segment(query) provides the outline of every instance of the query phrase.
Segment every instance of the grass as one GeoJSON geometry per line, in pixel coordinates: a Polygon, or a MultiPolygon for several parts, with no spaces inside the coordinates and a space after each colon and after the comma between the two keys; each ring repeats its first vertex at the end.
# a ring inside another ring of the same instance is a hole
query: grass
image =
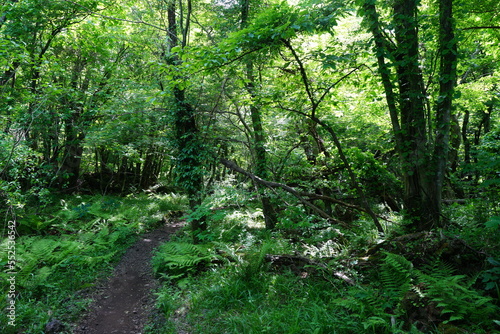
{"type": "MultiPolygon", "coordinates": [[[[150,334],[187,332],[193,334],[250,333],[492,333],[499,330],[495,316],[499,313],[498,298],[490,295],[480,277],[487,277],[489,286],[498,277],[496,268],[468,277],[448,271],[448,265],[437,257],[432,260],[433,266],[417,268],[403,256],[398,254],[380,255],[368,260],[359,256],[382,240],[368,220],[358,220],[349,231],[326,226],[325,222],[308,219],[298,226],[285,226],[273,233],[261,229],[262,217],[256,214],[250,201],[240,206],[213,211],[205,209],[209,223],[204,240],[206,246],[219,256],[225,257],[227,261],[216,261],[188,273],[180,280],[166,280],[157,292],[158,311],[161,317],[153,319],[146,333],[150,334]],[[304,266],[282,265],[278,267],[272,266],[265,259],[266,254],[284,254],[308,257],[316,261],[304,266]],[[349,276],[355,284],[349,283],[338,276],[338,272],[349,276]]],[[[220,189],[203,204],[209,209],[211,202],[216,206],[228,195],[220,189]]],[[[388,235],[397,234],[400,227],[387,224],[388,235]]],[[[168,261],[168,254],[158,254],[157,261],[168,261]]],[[[419,253],[419,240],[408,246],[419,253]]],[[[468,239],[481,235],[481,231],[469,232],[468,239]]],[[[176,242],[188,241],[188,234],[184,233],[176,242]]],[[[484,227],[468,223],[468,229],[482,229],[484,227]]],[[[460,221],[464,228],[468,222],[460,221]]],[[[289,220],[301,220],[299,216],[289,220]]]]}
{"type": "MultiPolygon", "coordinates": [[[[369,260],[359,257],[380,240],[370,221],[359,219],[349,231],[330,226],[325,222],[307,217],[295,227],[291,222],[303,219],[299,213],[293,217],[286,211],[287,224],[272,232],[262,229],[262,214],[251,199],[246,199],[239,190],[223,184],[193,215],[207,217],[208,230],[203,233],[202,253],[189,246],[191,236],[188,227],[171,240],[180,247],[159,247],[153,262],[157,275],[164,280],[157,292],[157,309],[145,331],[150,334],[187,332],[192,334],[241,333],[484,333],[497,331],[498,297],[498,256],[489,258],[491,266],[471,277],[461,276],[447,270],[448,266],[437,257],[430,268],[417,268],[401,255],[379,255],[369,260]],[[313,261],[305,264],[286,263],[270,265],[267,254],[307,257],[313,261]],[[233,197],[238,198],[238,206],[228,205],[233,197]],[[350,276],[351,282],[342,279],[342,275],[350,276]]],[[[47,209],[27,211],[18,219],[18,235],[16,239],[17,267],[16,328],[6,327],[7,320],[5,312],[0,315],[2,333],[41,333],[50,319],[57,319],[66,324],[67,332],[90,303],[89,294],[97,281],[110,273],[115,263],[139,234],[186,209],[186,198],[175,194],[147,196],[143,194],[123,198],[111,197],[75,196],[57,199],[47,209]]],[[[458,212],[450,231],[463,234],[463,239],[479,249],[495,253],[497,249],[495,227],[464,219],[466,211],[458,212]]],[[[419,241],[405,246],[419,251],[419,241]]],[[[7,264],[7,254],[2,252],[0,264],[7,264]]],[[[7,301],[4,293],[0,298],[4,306],[7,301]]],[[[4,237],[1,246],[5,249],[8,241],[4,237]]],[[[1,272],[3,283],[7,273],[1,272]]],[[[394,232],[387,224],[388,234],[394,232]]]]}
{"type": "MultiPolygon", "coordinates": [[[[67,332],[70,333],[70,324],[78,320],[91,301],[89,296],[96,282],[110,274],[116,262],[130,245],[135,241],[137,236],[145,231],[154,227],[172,211],[184,210],[186,205],[185,197],[176,195],[137,195],[124,198],[109,196],[71,196],[63,198],[54,198],[52,205],[44,209],[25,210],[17,219],[16,256],[16,326],[7,326],[8,319],[5,312],[0,313],[0,327],[3,333],[42,333],[46,324],[54,318],[65,323],[67,332]]],[[[1,289],[6,292],[8,288],[6,280],[9,275],[8,271],[1,271],[0,276],[2,280],[1,289]]],[[[0,261],[3,268],[8,262],[7,252],[2,251],[0,261]]],[[[5,306],[8,301],[6,293],[0,296],[0,304],[5,306]]],[[[3,237],[0,246],[3,250],[7,249],[8,239],[3,237]]]]}

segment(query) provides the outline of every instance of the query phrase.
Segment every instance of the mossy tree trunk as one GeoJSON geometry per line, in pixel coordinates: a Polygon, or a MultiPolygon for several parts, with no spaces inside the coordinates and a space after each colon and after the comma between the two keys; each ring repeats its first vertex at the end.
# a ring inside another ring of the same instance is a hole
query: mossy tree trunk
{"type": "MultiPolygon", "coordinates": [[[[203,187],[203,146],[200,137],[200,132],[197,126],[195,116],[195,110],[187,98],[185,89],[176,84],[172,87],[173,105],[172,111],[175,139],[175,144],[177,149],[176,166],[177,183],[185,190],[188,195],[191,210],[195,210],[201,203],[201,198],[203,187]]],[[[168,18],[168,50],[178,46],[184,47],[186,45],[187,31],[189,28],[189,19],[191,11],[191,0],[187,1],[187,23],[184,24],[185,31],[182,32],[183,39],[179,41],[176,11],[176,1],[169,1],[167,12],[168,18]]],[[[193,239],[195,243],[199,242],[199,233],[207,228],[205,222],[202,218],[192,220],[191,224],[193,239]]],[[[170,53],[167,60],[170,65],[175,66],[179,65],[181,61],[176,53],[170,53]]],[[[182,81],[182,78],[175,79],[182,81]]]]}

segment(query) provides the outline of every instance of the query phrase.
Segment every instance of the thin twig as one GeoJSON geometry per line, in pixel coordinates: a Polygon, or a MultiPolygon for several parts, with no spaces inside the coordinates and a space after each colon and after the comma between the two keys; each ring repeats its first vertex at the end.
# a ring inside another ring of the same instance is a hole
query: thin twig
{"type": "Polygon", "coordinates": [[[166,32],[169,30],[159,26],[140,20],[139,21],[135,20],[131,20],[119,18],[111,16],[101,14],[94,11],[87,7],[73,1],[69,0],[59,0],[61,1],[68,2],[81,7],[86,10],[88,14],[101,17],[107,19],[125,22],[136,24],[142,24],[162,31],[166,32]]]}

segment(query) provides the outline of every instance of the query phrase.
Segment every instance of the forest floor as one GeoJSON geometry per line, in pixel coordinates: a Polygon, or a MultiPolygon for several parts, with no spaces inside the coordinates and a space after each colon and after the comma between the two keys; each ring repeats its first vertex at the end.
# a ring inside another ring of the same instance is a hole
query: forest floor
{"type": "Polygon", "coordinates": [[[87,312],[73,330],[73,334],[110,334],[114,333],[127,334],[142,334],[144,327],[150,318],[154,308],[155,299],[153,293],[159,284],[153,275],[150,261],[153,255],[153,250],[162,243],[168,240],[182,225],[181,221],[164,225],[154,230],[140,236],[137,242],[127,250],[113,272],[112,276],[101,284],[93,297],[94,301],[87,312]]]}

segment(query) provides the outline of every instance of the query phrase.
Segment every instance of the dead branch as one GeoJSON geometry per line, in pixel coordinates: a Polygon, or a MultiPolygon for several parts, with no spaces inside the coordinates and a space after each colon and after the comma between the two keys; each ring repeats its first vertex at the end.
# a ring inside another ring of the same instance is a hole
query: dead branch
{"type": "MultiPolygon", "coordinates": [[[[329,268],[323,263],[312,259],[297,255],[284,254],[280,255],[266,254],[265,260],[275,267],[289,267],[293,270],[298,271],[304,271],[306,267],[321,268],[323,272],[329,268]]],[[[331,273],[336,277],[351,285],[355,285],[354,280],[344,273],[339,271],[331,273]]]]}
{"type": "Polygon", "coordinates": [[[257,183],[265,186],[269,188],[279,188],[286,191],[294,196],[304,205],[311,209],[323,218],[330,220],[335,223],[344,226],[349,226],[345,223],[332,217],[322,210],[304,198],[298,191],[293,188],[281,183],[270,181],[265,180],[245,170],[237,165],[233,162],[225,159],[220,159],[221,164],[232,170],[244,175],[248,177],[257,183]]]}
{"type": "MultiPolygon", "coordinates": [[[[329,202],[335,204],[336,204],[355,210],[367,213],[369,214],[369,212],[364,207],[349,203],[343,201],[329,196],[324,195],[316,194],[301,192],[300,194],[303,196],[308,197],[309,200],[315,200],[315,199],[329,202]]],[[[376,214],[377,218],[387,221],[391,222],[390,220],[382,216],[376,214]]]]}

